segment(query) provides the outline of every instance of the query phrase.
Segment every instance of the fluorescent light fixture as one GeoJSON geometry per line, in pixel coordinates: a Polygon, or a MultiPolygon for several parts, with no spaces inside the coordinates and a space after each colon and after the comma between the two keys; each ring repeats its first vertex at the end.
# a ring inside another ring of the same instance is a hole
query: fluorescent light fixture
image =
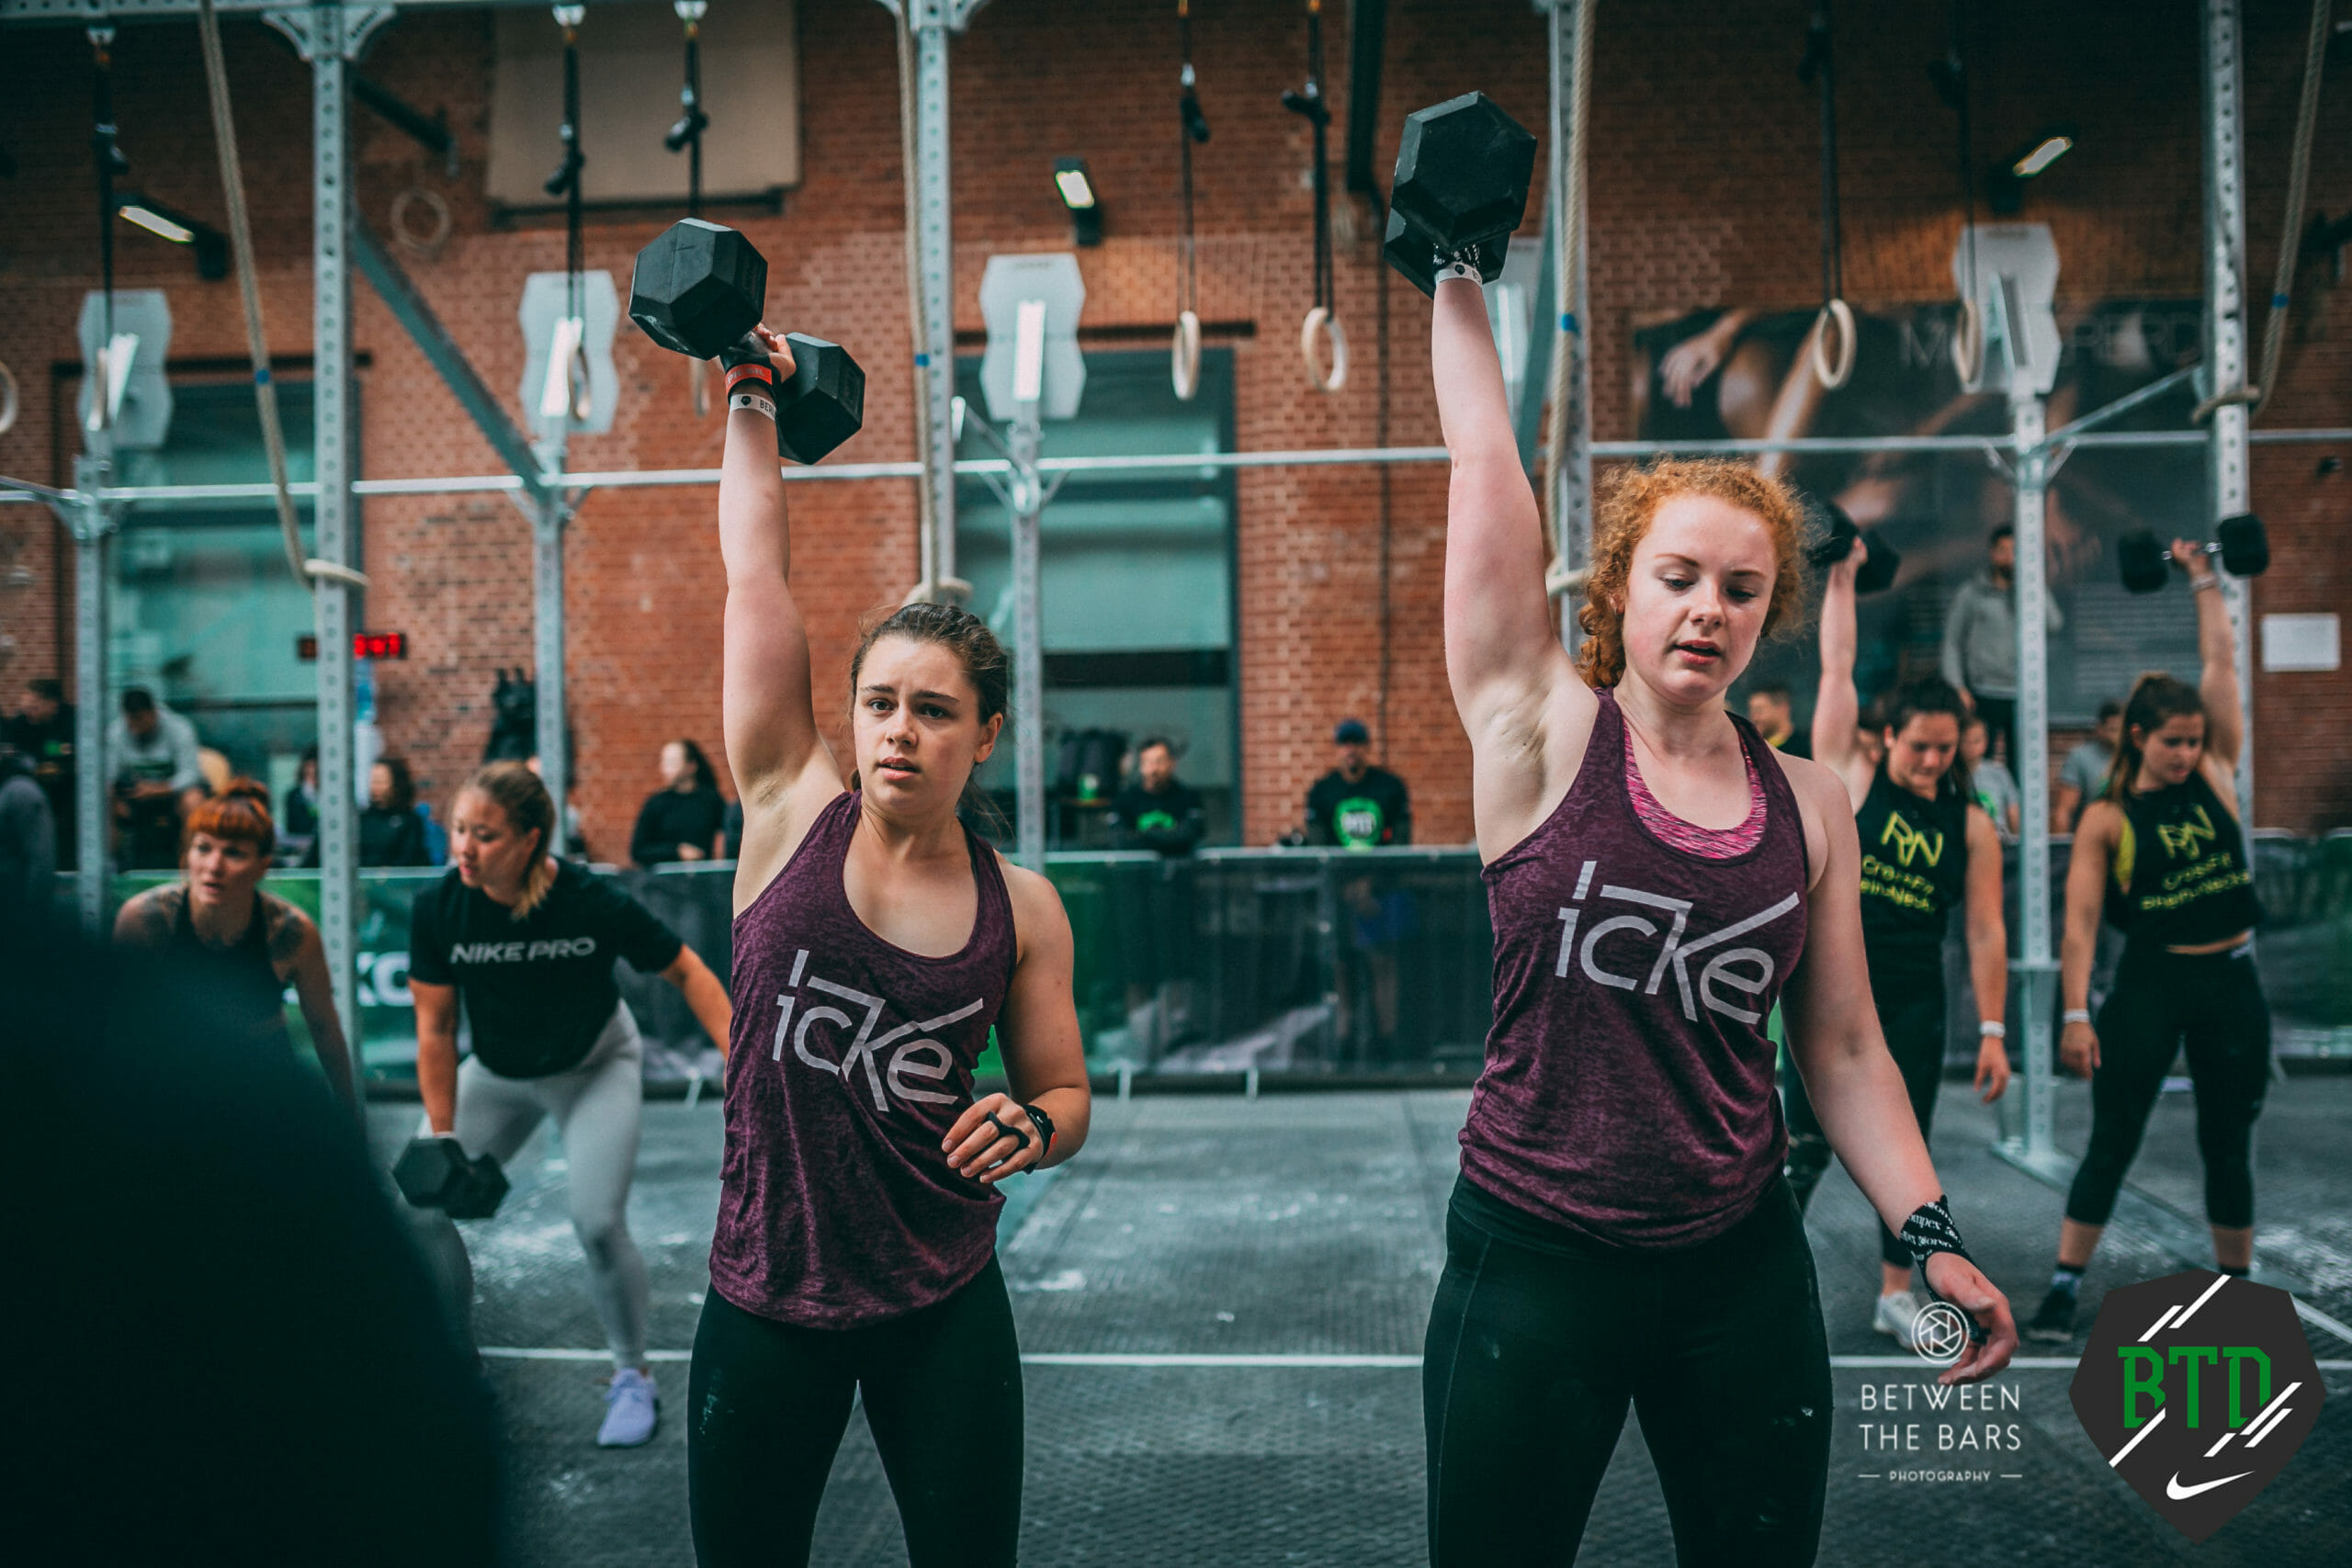
{"type": "Polygon", "coordinates": [[[2042,172],[2070,150],[2074,144],[2073,138],[2064,134],[2052,134],[2046,137],[2012,165],[2012,174],[2020,178],[2033,177],[2042,172]]]}
{"type": "Polygon", "coordinates": [[[1054,173],[1055,183],[1064,205],[1073,212],[1093,209],[1098,204],[1084,159],[1064,158],[1057,161],[1054,173]]]}
{"type": "Polygon", "coordinates": [[[119,209],[122,218],[172,243],[186,244],[194,243],[196,236],[193,230],[145,206],[126,200],[119,209]]]}

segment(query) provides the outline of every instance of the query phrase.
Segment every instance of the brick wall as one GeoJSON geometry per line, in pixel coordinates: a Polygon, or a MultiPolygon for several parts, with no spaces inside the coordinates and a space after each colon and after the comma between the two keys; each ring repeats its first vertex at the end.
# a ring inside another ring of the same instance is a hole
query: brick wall
{"type": "MultiPolygon", "coordinates": [[[[1793,75],[1802,17],[1785,3],[1654,0],[1600,11],[1591,173],[1594,372],[1600,435],[1627,435],[1625,332],[1634,318],[1707,303],[1804,304],[1819,289],[1815,99],[1793,75]]],[[[1336,716],[1385,715],[1388,761],[1413,784],[1426,839],[1468,837],[1467,750],[1441,679],[1442,468],[1388,471],[1388,681],[1382,690],[1382,476],[1365,469],[1245,470],[1238,509],[1246,835],[1261,842],[1294,823],[1336,716]]],[[[1216,134],[1195,156],[1203,315],[1236,353],[1238,439],[1244,449],[1377,443],[1407,444],[1435,443],[1422,297],[1388,277],[1389,355],[1377,351],[1382,276],[1367,214],[1340,201],[1338,289],[1355,370],[1338,397],[1306,387],[1295,344],[1312,287],[1306,126],[1275,101],[1305,74],[1301,6],[1195,0],[1200,93],[1216,134]]],[[[1173,19],[1159,0],[995,0],[954,50],[957,329],[977,331],[979,271],[991,253],[1067,248],[1069,234],[1046,175],[1055,155],[1085,153],[1105,201],[1105,243],[1084,254],[1088,332],[1152,338],[1174,313],[1173,19]]],[[[2033,189],[2026,217],[2052,224],[2063,259],[2062,304],[2125,293],[2190,295],[2200,286],[2197,15],[2191,0],[2092,0],[2064,6],[1987,0],[1975,52],[1979,161],[2063,118],[2080,129],[2077,149],[2033,189]]],[[[870,372],[866,429],[835,461],[901,459],[912,454],[894,54],[888,14],[869,0],[802,0],[805,180],[778,216],[732,213],[771,258],[770,317],[851,343],[870,372]]],[[[600,852],[617,853],[665,738],[717,738],[719,579],[708,489],[595,493],[570,532],[571,677],[582,804],[600,852]]],[[[383,724],[431,794],[446,795],[481,752],[493,671],[531,662],[528,525],[505,499],[455,496],[366,502],[371,624],[412,631],[418,654],[380,674],[383,724]]],[[[21,168],[0,190],[0,354],[26,385],[25,416],[0,442],[0,471],[65,483],[73,436],[55,418],[74,369],[73,319],[96,269],[85,145],[89,56],[77,31],[12,30],[0,55],[0,137],[21,168]]],[[[355,108],[358,211],[381,233],[394,195],[420,178],[456,209],[450,244],[409,269],[493,389],[514,387],[524,351],[514,316],[524,275],[562,265],[561,226],[536,220],[496,229],[481,197],[492,52],[484,14],[404,17],[384,34],[366,70],[416,104],[447,107],[463,152],[454,186],[400,134],[355,108]]],[[[1951,125],[1922,72],[1944,50],[1943,8],[1871,0],[1839,12],[1847,291],[1870,305],[1948,298],[1954,212],[1951,125]]],[[[225,29],[274,348],[300,355],[309,337],[309,72],[261,26],[232,19],[225,29]]],[[[809,611],[827,716],[859,615],[899,597],[916,575],[911,485],[860,481],[795,488],[795,586],[809,611]]],[[[1543,21],[1521,0],[1394,0],[1376,164],[1385,174],[1404,112],[1476,85],[1532,127],[1544,121],[1543,21]]],[[[190,24],[126,24],[118,43],[119,117],[136,185],[202,217],[221,210],[190,24]]],[[[355,286],[369,477],[497,471],[492,455],[365,284],[355,286]]],[[[2302,829],[2352,821],[2339,735],[2352,717],[2352,680],[2340,673],[2261,676],[2256,688],[2257,820],[2302,829]]],[[[2273,525],[2275,569],[2256,589],[2258,612],[2342,608],[2352,581],[2339,536],[2349,476],[2318,472],[2326,446],[2259,450],[2256,503],[2273,525]]],[[[2301,7],[2265,0],[2246,27],[2250,292],[2259,300],[2272,263],[2300,68],[2301,7]]],[[[626,399],[612,434],[575,443],[581,469],[714,465],[719,425],[690,417],[682,364],[625,331],[616,352],[626,399]]],[[[28,568],[29,586],[0,586],[1,684],[59,670],[71,553],[41,512],[0,506],[0,565],[28,568]]],[[[2324,266],[2309,267],[2269,426],[2351,424],[2344,339],[2324,266]]],[[[235,357],[243,348],[233,286],[198,283],[183,251],[121,230],[117,281],[171,293],[177,358],[235,357]]],[[[2324,106],[2312,202],[2333,212],[2352,205],[2352,95],[2324,106]]],[[[631,256],[671,214],[593,220],[587,262],[625,279],[631,256]]],[[[1330,7],[1330,96],[1346,105],[1345,6],[1330,7]]]]}

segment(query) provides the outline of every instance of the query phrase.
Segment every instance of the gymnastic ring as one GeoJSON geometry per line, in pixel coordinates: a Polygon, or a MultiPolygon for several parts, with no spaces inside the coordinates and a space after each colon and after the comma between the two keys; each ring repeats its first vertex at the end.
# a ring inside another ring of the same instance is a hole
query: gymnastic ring
{"type": "Polygon", "coordinates": [[[1584,592],[1591,576],[1591,568],[1565,569],[1555,564],[1546,575],[1544,585],[1547,598],[1556,598],[1566,594],[1584,592]]]}
{"type": "Polygon", "coordinates": [[[12,429],[17,419],[19,411],[19,397],[17,382],[5,362],[0,362],[0,434],[4,434],[12,429]]]}
{"type": "Polygon", "coordinates": [[[1951,354],[1954,367],[1963,386],[1977,380],[1982,372],[1984,350],[1984,319],[1981,306],[1973,299],[1962,299],[1951,346],[1951,354]]]}
{"type": "Polygon", "coordinates": [[[1195,311],[1181,310],[1171,347],[1171,378],[1174,393],[1179,401],[1191,401],[1197,393],[1200,350],[1200,321],[1195,311]]]}
{"type": "Polygon", "coordinates": [[[1309,311],[1304,321],[1300,343],[1303,355],[1311,383],[1325,393],[1335,393],[1345,387],[1348,369],[1348,349],[1346,337],[1340,323],[1328,308],[1317,306],[1309,311]],[[1328,374],[1323,371],[1317,354],[1317,333],[1328,336],[1330,344],[1330,368],[1328,374]]]}
{"type": "Polygon", "coordinates": [[[1812,346],[1812,364],[1816,378],[1825,389],[1834,390],[1842,387],[1850,377],[1854,366],[1857,345],[1857,333],[1854,314],[1843,299],[1833,298],[1825,304],[1815,324],[1812,346]],[[1839,355],[1833,365],[1825,347],[1828,327],[1837,330],[1840,342],[1839,355]]]}
{"type": "Polygon", "coordinates": [[[447,202],[438,194],[420,186],[412,186],[399,193],[392,200],[389,219],[395,240],[405,249],[427,260],[436,258],[453,231],[453,213],[447,202]],[[433,226],[427,234],[420,235],[411,231],[406,220],[412,205],[423,203],[433,216],[433,226]]]}

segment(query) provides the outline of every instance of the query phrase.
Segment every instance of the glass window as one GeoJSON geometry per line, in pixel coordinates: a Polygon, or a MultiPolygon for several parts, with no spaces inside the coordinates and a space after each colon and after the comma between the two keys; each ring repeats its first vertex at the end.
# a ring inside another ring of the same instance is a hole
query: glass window
{"type": "MultiPolygon", "coordinates": [[[[108,711],[123,688],[138,684],[194,722],[201,744],[225,755],[233,770],[262,778],[282,792],[315,736],[315,670],[298,656],[298,640],[313,631],[312,597],[288,570],[274,504],[266,501],[180,501],[133,506],[113,544],[109,604],[108,711]]],[[[119,457],[119,482],[127,486],[266,482],[268,472],[252,386],[242,381],[225,384],[174,384],[174,415],[165,446],[119,457]]],[[[313,478],[313,405],[309,382],[277,382],[290,478],[300,483],[313,478]]],[[[311,542],[311,505],[298,498],[306,549],[311,542]]]]}
{"type": "MultiPolygon", "coordinates": [[[[1106,815],[1125,751],[1148,736],[1167,736],[1177,753],[1179,780],[1202,793],[1210,842],[1237,842],[1239,782],[1233,557],[1234,484],[1231,469],[1195,469],[1072,474],[1040,519],[1040,574],[1049,842],[1055,848],[1109,847],[1106,815]]],[[[1046,423],[1040,451],[1048,457],[1219,452],[1231,449],[1233,387],[1231,353],[1204,352],[1197,396],[1189,403],[1175,399],[1164,351],[1088,353],[1086,390],[1076,418],[1046,423]]],[[[1003,502],[978,479],[958,485],[957,572],[975,586],[972,605],[1009,645],[1012,639],[1009,515],[1003,502]]],[[[981,781],[1011,808],[1014,755],[1006,746],[982,769],[981,781]]],[[[958,361],[958,387],[975,415],[985,411],[977,357],[958,361]]],[[[996,457],[978,434],[967,429],[958,457],[996,457]]]]}

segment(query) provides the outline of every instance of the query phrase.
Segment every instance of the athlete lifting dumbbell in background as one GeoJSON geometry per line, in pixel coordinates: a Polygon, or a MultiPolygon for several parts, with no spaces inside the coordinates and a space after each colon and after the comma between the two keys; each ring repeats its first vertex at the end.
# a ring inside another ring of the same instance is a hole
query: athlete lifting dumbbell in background
{"type": "MultiPolygon", "coordinates": [[[[1854,682],[1857,582],[1878,550],[1857,537],[1828,570],[1820,611],[1821,673],[1814,717],[1814,757],[1842,780],[1852,806],[1861,857],[1859,885],[1863,943],[1872,1000],[1883,1034],[1904,1079],[1923,1143],[1931,1130],[1946,1047],[1943,942],[1951,908],[1962,905],[1981,1032],[1973,1081],[1984,1102],[2000,1097],[2010,1077],[2003,1037],[2007,964],[2000,844],[1992,818],[1971,799],[1966,767],[1956,761],[1965,714],[1961,694],[1939,678],[1913,681],[1893,694],[1879,760],[1864,756],[1853,743],[1860,704],[1854,682]]],[[[1872,1326],[1911,1348],[1919,1306],[1910,1289],[1914,1260],[1904,1242],[1881,1221],[1882,1275],[1872,1326]]],[[[1799,1077],[1793,1071],[1786,1082],[1790,1179],[1802,1210],[1826,1170],[1831,1152],[1799,1077]]]]}
{"type": "MultiPolygon", "coordinates": [[[[522,763],[489,764],[461,789],[451,809],[452,866],[412,908],[410,988],[415,1001],[424,1138],[453,1139],[469,1161],[509,1162],[544,1117],[555,1118],[566,1156],[569,1211],[586,1258],[594,1306],[616,1365],[597,1441],[605,1447],[634,1447],[651,1438],[659,1407],[645,1358],[650,1298],[645,1267],[627,1227],[625,1209],[639,1149],[643,1044],[612,975],[619,958],[679,987],[704,1029],[725,1049],[731,1027],[727,991],[690,947],[616,885],[553,854],[554,805],[540,779],[522,763]],[[458,1063],[458,1000],[463,995],[474,1053],[458,1063]]],[[[454,1281],[461,1313],[469,1309],[472,1289],[462,1242],[442,1218],[427,1241],[454,1281]]],[[[424,1160],[402,1156],[401,1184],[424,1160]]]]}
{"type": "Polygon", "coordinates": [[[1072,933],[1052,884],[1006,862],[957,815],[1004,725],[1009,660],[985,622],[953,605],[910,604],[869,629],[850,662],[852,766],[845,771],[818,728],[808,636],[788,583],[789,537],[776,447],[807,461],[807,449],[777,425],[781,392],[803,379],[803,345],[758,325],[758,288],[732,285],[686,352],[715,346],[728,369],[729,412],[718,521],[727,579],[723,690],[725,740],[745,817],[733,894],[738,1037],[728,1074],[721,1201],[691,1375],[690,1506],[697,1560],[707,1565],[806,1563],[831,1460],[859,1399],[896,1495],[913,1568],[1009,1566],[1018,1545],[1023,1434],[1018,1344],[994,1242],[1003,1177],[1069,1158],[1085,1139],[1091,1101],[1072,992],[1072,933]],[[994,1028],[1012,1093],[974,1097],[973,1072],[994,1028]]]}
{"type": "MultiPolygon", "coordinates": [[[[2066,1201],[2052,1285],[2026,1330],[2034,1339],[2064,1343],[2073,1337],[2077,1287],[2098,1243],[2175,1055],[2185,1046],[2196,1098],[2197,1136],[2206,1175],[2206,1206],[2219,1270],[2242,1277],[2251,1269],[2253,1241],[2252,1127],[2263,1106],[2270,1067],[2270,1021],[2251,945],[2259,917],[2233,774],[2245,728],[2235,676],[2233,636],[2219,578],[2203,547],[2175,540],[2168,558],[2188,573],[2196,601],[2202,672],[2197,688],[2163,674],[2143,674],[2130,694],[2105,795],[2082,815],[2069,864],[2062,963],[2062,1066],[2092,1080],[2093,1132],[2066,1201]],[[2125,948],[2095,1028],[2089,1010],[2090,975],[2101,913],[2126,933],[2125,948]]],[[[2136,584],[2127,558],[2126,582],[2141,592],[2163,587],[2165,562],[2156,558],[2153,582],[2136,584]]],[[[2238,554],[2233,564],[2260,570],[2267,550],[2238,554]]]]}
{"type": "Polygon", "coordinates": [[[352,1059],[334,1008],[322,941],[315,925],[299,909],[259,886],[272,863],[276,837],[266,787],[243,777],[192,807],[183,829],[182,882],[148,889],[127,901],[117,915],[115,941],[186,959],[219,979],[214,1004],[220,1031],[291,1053],[283,998],[288,985],[294,988],[315,1054],[334,1090],[346,1106],[357,1110],[352,1059]]]}
{"type": "MultiPolygon", "coordinates": [[[[1543,526],[1519,454],[1475,264],[1509,231],[1453,225],[1453,186],[1489,184],[1499,130],[1474,121],[1451,141],[1473,165],[1457,179],[1423,123],[1416,179],[1401,159],[1391,209],[1426,225],[1421,254],[1435,253],[1433,375],[1452,470],[1445,590],[1447,671],[1473,750],[1473,814],[1495,919],[1495,1020],[1468,1117],[1424,1364],[1431,1559],[1438,1568],[1571,1557],[1631,1404],[1638,1408],[1684,1562],[1810,1563],[1818,1544],[1834,1403],[1811,1256],[1786,1179],[1765,1015],[1785,996],[1793,1046],[1831,1142],[1884,1221],[1902,1229],[1930,1283],[1990,1330],[1941,1381],[1977,1381],[2006,1365],[2016,1341],[2007,1303],[1961,1250],[1902,1082],[1869,1004],[1852,802],[1833,773],[1774,752],[1723,704],[1763,633],[1802,607],[1800,509],[1780,484],[1732,463],[1672,463],[1617,475],[1598,505],[1582,653],[1571,663],[1545,594],[1543,526]]],[[[1459,100],[1416,118],[1501,115],[1481,100],[1459,100]]]]}

